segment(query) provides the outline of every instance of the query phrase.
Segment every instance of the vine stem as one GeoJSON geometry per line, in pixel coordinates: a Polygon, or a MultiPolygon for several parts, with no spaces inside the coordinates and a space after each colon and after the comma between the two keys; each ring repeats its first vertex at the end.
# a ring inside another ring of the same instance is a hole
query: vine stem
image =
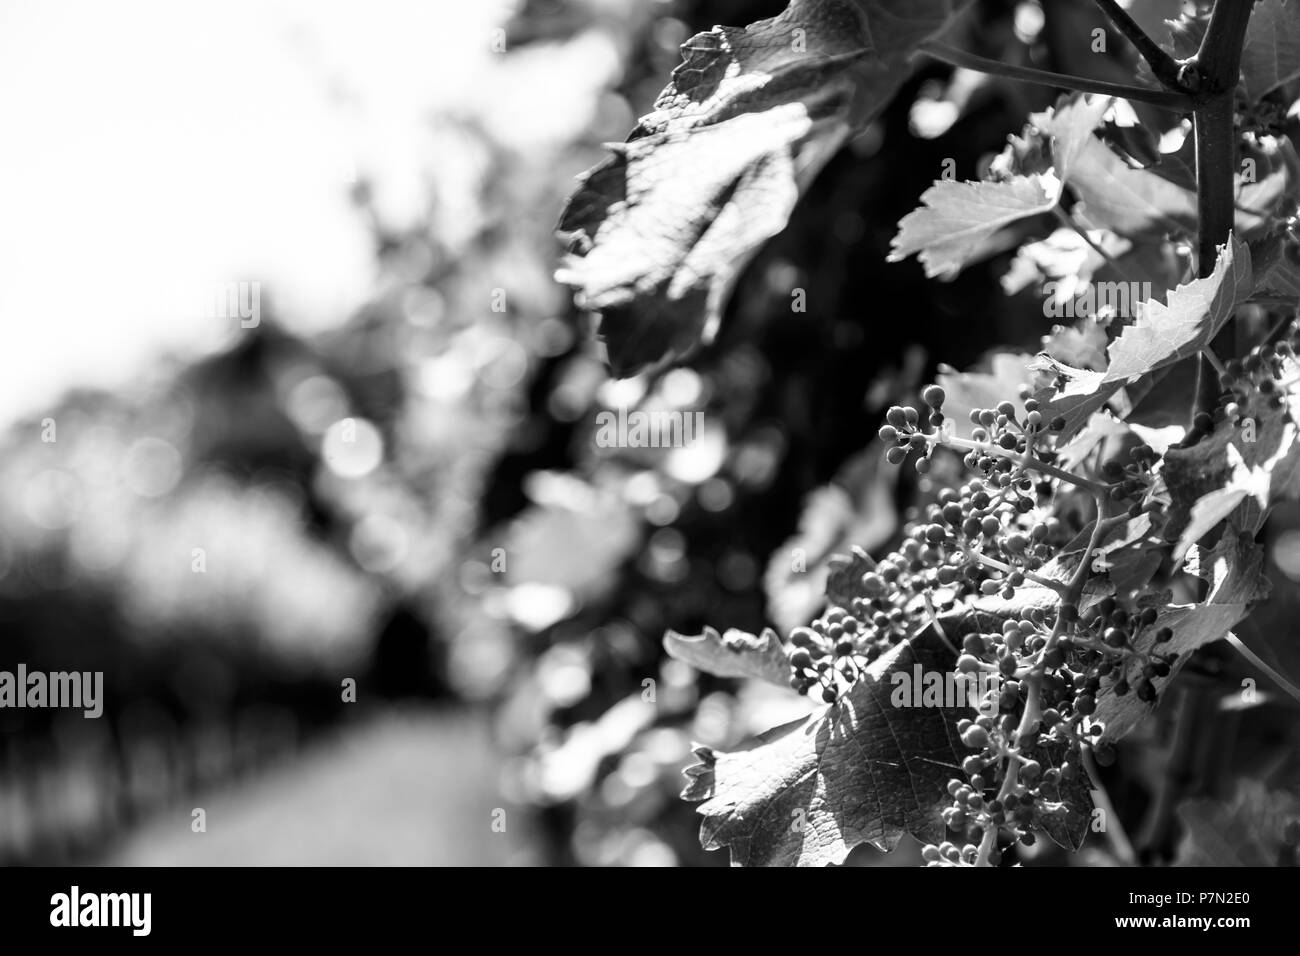
{"type": "Polygon", "coordinates": [[[1014,65],[987,58],[934,41],[927,41],[917,47],[918,52],[953,66],[1031,83],[1086,92],[1118,96],[1182,113],[1192,110],[1194,100],[1185,93],[1156,90],[1014,65]]]}
{"type": "MultiPolygon", "coordinates": [[[[1029,685],[1024,712],[1015,734],[1015,744],[1008,752],[1011,758],[1019,757],[1019,741],[1037,730],[1040,710],[1040,693],[1043,674],[1046,668],[1046,654],[1057,644],[1067,628],[1067,623],[1059,612],[1053,629],[1026,679],[1029,685]]],[[[1069,583],[1067,592],[1062,599],[1062,604],[1072,604],[1077,606],[1090,573],[1092,554],[1099,545],[1108,524],[1102,517],[1106,504],[1104,495],[1098,493],[1096,500],[1097,517],[1094,522],[1088,545],[1069,583]]],[[[991,854],[996,844],[998,825],[991,823],[985,831],[978,850],[975,866],[989,866],[991,854]]],[[[1018,782],[1019,760],[1009,759],[997,799],[1002,802],[1015,788],[1018,782]]]]}
{"type": "Polygon", "coordinates": [[[1227,635],[1228,642],[1245,658],[1265,674],[1280,688],[1295,700],[1300,701],[1300,689],[1268,664],[1230,631],[1227,635]]]}
{"type": "Polygon", "coordinates": [[[1239,78],[1241,55],[1254,0],[1216,0],[1200,47],[1193,61],[1200,73],[1201,92],[1194,113],[1196,157],[1197,199],[1199,218],[1198,241],[1198,272],[1201,277],[1209,276],[1214,268],[1218,247],[1226,243],[1234,224],[1236,200],[1235,181],[1236,140],[1234,92],[1239,78]]]}
{"type": "Polygon", "coordinates": [[[1096,481],[1069,472],[1034,458],[1030,455],[1010,451],[991,443],[940,435],[923,435],[931,444],[942,444],[971,451],[976,451],[996,457],[1004,458],[1017,463],[1027,470],[1033,470],[1086,490],[1095,496],[1102,497],[1108,493],[1109,487],[1096,481]]]}
{"type": "Polygon", "coordinates": [[[1103,810],[1106,822],[1104,829],[1107,840],[1115,857],[1124,865],[1131,866],[1137,864],[1137,854],[1104,785],[1101,781],[1099,770],[1089,746],[1081,748],[1083,768],[1093,783],[1094,805],[1103,810]]]}
{"type": "Polygon", "coordinates": [[[1091,238],[1088,234],[1087,230],[1077,223],[1058,203],[1053,209],[1056,218],[1064,225],[1072,229],[1091,248],[1125,280],[1130,282],[1135,281],[1112,255],[1106,251],[1102,245],[1091,238]]]}
{"type": "Polygon", "coordinates": [[[1150,37],[1145,32],[1115,0],[1095,0],[1097,5],[1120,31],[1135,47],[1151,68],[1154,75],[1170,91],[1185,91],[1180,74],[1180,64],[1150,37]]]}
{"type": "Polygon", "coordinates": [[[986,566],[1008,573],[1018,571],[1025,576],[1026,580],[1032,581],[1053,590],[1062,595],[1066,594],[1066,586],[1058,582],[1043,577],[1031,571],[1016,568],[1004,562],[978,552],[965,552],[973,559],[986,566]]]}

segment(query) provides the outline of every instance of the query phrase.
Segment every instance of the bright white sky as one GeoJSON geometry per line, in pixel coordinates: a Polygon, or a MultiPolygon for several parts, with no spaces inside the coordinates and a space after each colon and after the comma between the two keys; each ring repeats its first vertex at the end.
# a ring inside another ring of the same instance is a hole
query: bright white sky
{"type": "Polygon", "coordinates": [[[502,4],[461,0],[185,0],[0,0],[0,428],[16,416],[41,411],[70,384],[111,385],[133,379],[166,352],[184,355],[217,346],[232,325],[203,315],[202,301],[216,283],[258,280],[268,302],[297,329],[319,328],[364,299],[374,278],[369,240],[346,196],[357,168],[378,174],[383,209],[395,216],[418,212],[429,155],[424,119],[452,102],[490,54],[491,29],[503,21],[502,4]]]}

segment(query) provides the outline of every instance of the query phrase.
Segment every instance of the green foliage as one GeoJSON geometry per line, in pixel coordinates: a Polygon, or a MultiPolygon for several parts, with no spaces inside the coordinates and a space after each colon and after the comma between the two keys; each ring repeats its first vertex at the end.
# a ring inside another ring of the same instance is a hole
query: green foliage
{"type": "MultiPolygon", "coordinates": [[[[891,406],[869,451],[916,474],[914,504],[900,530],[853,516],[906,486],[853,463],[838,484],[810,496],[792,549],[810,556],[825,598],[812,603],[774,559],[767,578],[773,616],[804,610],[782,646],[773,630],[665,638],[669,654],[716,676],[789,684],[814,710],[732,751],[700,746],[683,797],[699,804],[705,849],[729,848],[734,864],[837,865],[863,842],[887,851],[911,834],[931,865],[991,865],[1026,852],[1039,832],[1071,851],[1084,844],[1099,766],[1182,685],[1183,673],[1270,597],[1270,580],[1259,535],[1276,506],[1297,497],[1300,267],[1300,159],[1278,123],[1262,120],[1261,100],[1300,97],[1300,17],[1294,4],[1265,0],[1246,30],[1236,104],[1242,120],[1214,157],[1193,155],[1186,127],[1158,127],[1112,95],[1073,95],[1034,115],[978,182],[936,181],[899,224],[888,259],[917,257],[927,278],[952,280],[974,263],[1019,248],[1005,286],[1014,293],[1046,280],[1044,318],[1064,303],[1075,322],[1044,330],[1040,355],[1000,350],[978,371],[944,367],[916,404],[891,406]],[[918,703],[890,689],[921,672],[993,681],[975,693],[918,703]],[[1174,132],[1185,145],[1143,166],[1132,154],[1174,132]],[[1208,194],[1236,198],[1213,231],[1208,194]],[[1095,309],[1086,304],[1120,285],[1126,294],[1095,309]],[[1193,259],[1209,237],[1219,253],[1193,259]]],[[[715,332],[727,292],[756,247],[783,226],[813,171],[899,88],[903,57],[948,21],[952,4],[922,4],[902,26],[887,4],[793,3],[780,18],[696,36],[657,107],[613,158],[592,172],[571,202],[561,227],[580,235],[564,275],[597,311],[616,374],[681,357],[715,332]],[[810,56],[793,56],[782,40],[795,27],[808,30],[810,56]]],[[[1202,124],[1235,91],[1200,89],[1187,72],[1181,88],[1202,124]]],[[[1181,59],[1200,49],[1207,21],[1187,17],[1171,25],[1172,52],[1181,59]]],[[[1133,850],[1111,835],[1110,850],[1121,860],[1133,850]]]]}

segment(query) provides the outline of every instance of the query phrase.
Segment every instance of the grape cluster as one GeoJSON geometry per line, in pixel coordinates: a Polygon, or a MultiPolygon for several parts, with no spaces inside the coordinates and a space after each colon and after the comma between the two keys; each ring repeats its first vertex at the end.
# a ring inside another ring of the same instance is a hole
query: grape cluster
{"type": "MultiPolygon", "coordinates": [[[[1065,425],[1059,417],[1049,421],[1026,388],[1020,395],[1023,413],[1010,401],[972,411],[970,439],[956,438],[944,415],[945,390],[934,384],[923,391],[924,410],[894,405],[879,432],[889,462],[899,464],[915,453],[917,471],[927,474],[934,449],[942,444],[960,451],[972,477],[959,487],[942,489],[929,504],[910,515],[901,546],[861,576],[859,593],[844,607],[833,607],[807,628],[796,628],[790,639],[791,684],[805,694],[819,686],[821,699],[833,704],[883,652],[933,619],[937,609],[981,596],[1011,598],[1025,585],[1050,588],[1062,596],[1056,606],[1030,606],[995,630],[956,628],[956,671],[988,680],[994,686],[957,730],[968,752],[947,791],[953,800],[942,813],[951,839],[923,848],[927,864],[940,866],[999,861],[998,833],[1025,843],[1070,811],[1063,790],[1079,779],[1087,751],[1101,764],[1113,759],[1113,748],[1098,741],[1103,729],[1094,719],[1103,690],[1155,704],[1158,680],[1171,674],[1178,656],[1165,650],[1173,635],[1156,610],[1092,592],[1082,600],[1078,572],[1061,581],[1059,566],[1045,567],[1080,528],[1068,526],[1056,515],[1060,482],[1083,486],[1122,505],[1133,518],[1147,509],[1159,453],[1143,443],[1102,467],[1102,483],[1070,475],[1057,467],[1056,438],[1065,425]]],[[[1276,369],[1277,361],[1259,358],[1258,368],[1276,369]]]]}
{"type": "MultiPolygon", "coordinates": [[[[1122,502],[1144,497],[1154,482],[1153,467],[1160,459],[1159,453],[1146,444],[1140,444],[1129,450],[1129,462],[1108,461],[1101,469],[1102,477],[1110,483],[1110,496],[1113,501],[1122,502]]],[[[1130,507],[1130,515],[1135,518],[1144,508],[1139,502],[1130,507]]]]}
{"type": "Polygon", "coordinates": [[[1211,428],[1215,421],[1225,419],[1235,422],[1239,420],[1252,401],[1260,400],[1273,409],[1286,408],[1285,390],[1281,383],[1289,363],[1294,363],[1300,353],[1300,326],[1293,322],[1286,335],[1278,342],[1255,347],[1244,358],[1228,360],[1219,381],[1222,388],[1219,404],[1209,422],[1211,428]]]}
{"type": "MultiPolygon", "coordinates": [[[[1170,675],[1178,654],[1158,651],[1174,637],[1171,628],[1157,626],[1159,614],[1152,606],[1130,612],[1108,595],[1081,612],[1068,602],[1052,612],[1034,608],[1023,620],[1006,620],[1000,633],[971,633],[964,637],[957,668],[969,672],[994,669],[1002,679],[995,702],[986,700],[977,717],[961,721],[957,728],[964,745],[972,751],[961,763],[968,780],[953,779],[948,786],[953,802],[942,812],[945,823],[963,842],[927,846],[924,858],[933,866],[972,864],[986,832],[995,828],[1025,842],[1052,817],[1067,813],[1060,787],[1078,778],[1085,746],[1103,766],[1113,759],[1113,748],[1095,741],[1102,728],[1092,721],[1102,689],[1108,685],[1118,697],[1132,692],[1145,703],[1154,704],[1158,696],[1155,680],[1170,675]],[[1030,690],[1033,679],[1039,683],[1031,706],[1030,690]]],[[[987,860],[995,864],[1000,856],[994,842],[987,860]]]]}

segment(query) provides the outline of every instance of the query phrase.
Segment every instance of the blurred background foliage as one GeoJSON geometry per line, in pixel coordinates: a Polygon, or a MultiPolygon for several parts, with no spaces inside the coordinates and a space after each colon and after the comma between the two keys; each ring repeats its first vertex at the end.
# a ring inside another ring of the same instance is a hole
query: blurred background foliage
{"type": "MultiPolygon", "coordinates": [[[[550,277],[561,247],[551,231],[574,178],[649,109],[689,36],[716,23],[741,24],[779,11],[782,3],[727,0],[528,0],[502,21],[506,51],[483,59],[428,117],[416,204],[397,202],[382,172],[360,165],[348,196],[376,263],[369,298],[307,334],[280,320],[269,283],[260,322],[199,357],[176,357],[125,388],[81,388],[9,426],[0,444],[0,614],[5,666],[104,671],[108,705],[100,722],[56,711],[0,711],[0,860],[11,862],[350,863],[718,865],[727,858],[699,850],[695,811],[677,798],[693,741],[723,748],[803,712],[808,702],[761,687],[702,676],[662,653],[663,631],[801,624],[818,610],[827,556],[850,545],[886,549],[933,479],[883,468],[871,439],[883,409],[932,377],[940,361],[966,369],[1002,345],[1032,351],[1051,325],[1032,289],[1007,297],[1000,284],[1016,245],[948,284],[925,281],[915,263],[886,265],[890,237],[947,158],[971,179],[1051,93],[925,63],[889,109],[824,170],[784,231],[745,270],[716,342],[683,369],[611,382],[589,324],[550,277]],[[704,412],[705,433],[686,449],[603,449],[593,442],[597,412],[622,406],[704,412]],[[190,833],[192,807],[207,808],[209,833],[190,833]],[[341,701],[343,679],[358,681],[357,703],[341,701]],[[792,311],[790,289],[806,289],[806,312],[792,311]],[[507,810],[506,833],[490,830],[496,808],[507,810]],[[39,437],[52,419],[58,441],[39,437]]],[[[1156,721],[1110,774],[1120,812],[1147,815],[1174,760],[1198,804],[1152,816],[1172,857],[1186,814],[1231,815],[1245,797],[1219,791],[1209,759],[1275,764],[1296,733],[1274,712],[1217,714],[1217,699],[1192,696],[1170,708],[1200,712],[1198,743],[1171,749],[1172,720],[1156,721]],[[1211,745],[1250,738],[1257,753],[1211,745]]],[[[1105,76],[1108,61],[1079,52],[1093,4],[982,0],[953,42],[986,55],[1105,76]]],[[[1281,530],[1274,551],[1281,599],[1251,622],[1296,602],[1300,532],[1281,530]]],[[[1149,23],[1178,13],[1179,3],[1139,4],[1149,23]]],[[[885,863],[916,862],[907,845],[885,863]]],[[[479,35],[438,42],[489,44],[479,35]]]]}

